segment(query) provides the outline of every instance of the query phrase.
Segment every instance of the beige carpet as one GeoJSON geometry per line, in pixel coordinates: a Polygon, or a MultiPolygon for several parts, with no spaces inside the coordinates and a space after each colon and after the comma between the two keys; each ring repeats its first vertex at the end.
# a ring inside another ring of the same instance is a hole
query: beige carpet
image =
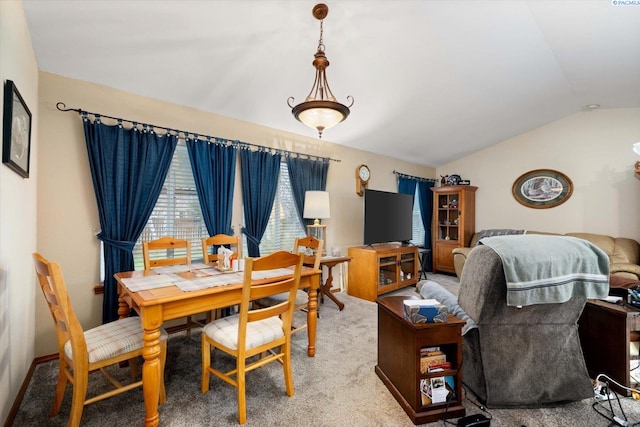
{"type": "MultiPolygon", "coordinates": [[[[293,346],[293,369],[296,394],[291,398],[286,397],[281,369],[277,363],[250,373],[247,382],[247,426],[353,426],[408,427],[414,425],[373,371],[377,355],[377,304],[342,294],[336,294],[346,305],[342,312],[330,301],[324,301],[318,325],[317,355],[313,358],[306,357],[306,332],[295,334],[293,346]]],[[[170,337],[166,372],[167,402],[160,407],[161,426],[237,426],[236,397],[235,389],[215,378],[211,378],[211,390],[204,395],[199,391],[200,358],[199,333],[191,337],[177,336],[170,337]]],[[[552,408],[517,410],[489,410],[493,426],[606,426],[610,423],[592,409],[593,398],[552,408]]],[[[18,426],[66,426],[71,398],[69,387],[59,415],[49,420],[48,415],[56,383],[57,361],[38,365],[13,425],[18,426]]],[[[84,426],[115,426],[142,425],[144,409],[141,390],[135,390],[124,395],[96,403],[86,408],[82,420],[84,426]]],[[[631,422],[640,421],[640,403],[624,397],[622,404],[631,422]]],[[[428,274],[428,279],[436,281],[457,294],[457,279],[453,276],[428,274]]],[[[482,412],[473,404],[474,396],[465,393],[464,405],[468,414],[482,412]]],[[[89,384],[96,389],[106,386],[98,374],[89,384]]],[[[127,370],[114,367],[115,376],[126,377],[127,370]]],[[[415,294],[414,288],[406,288],[395,294],[415,294]]],[[[232,366],[229,358],[219,357],[222,364],[232,366]]],[[[429,426],[446,425],[442,420],[429,426]]],[[[455,419],[447,421],[455,424],[455,419]]]]}

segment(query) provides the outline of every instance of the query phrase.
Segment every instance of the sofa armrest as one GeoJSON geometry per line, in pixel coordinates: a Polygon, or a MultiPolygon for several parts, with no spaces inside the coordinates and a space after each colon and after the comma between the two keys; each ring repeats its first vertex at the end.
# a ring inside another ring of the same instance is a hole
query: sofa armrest
{"type": "Polygon", "coordinates": [[[471,247],[462,247],[460,248],[456,248],[452,250],[453,256],[455,273],[459,280],[461,276],[463,267],[465,263],[469,253],[473,248],[471,247]]]}
{"type": "Polygon", "coordinates": [[[610,265],[610,274],[619,273],[629,273],[624,275],[627,276],[635,275],[636,279],[640,279],[640,265],[633,264],[627,263],[615,263],[610,265]]]}

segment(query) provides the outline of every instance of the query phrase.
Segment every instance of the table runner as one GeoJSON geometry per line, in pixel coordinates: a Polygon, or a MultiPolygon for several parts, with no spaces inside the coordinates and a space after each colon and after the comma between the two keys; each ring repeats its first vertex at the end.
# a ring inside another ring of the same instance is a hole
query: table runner
{"type": "MultiPolygon", "coordinates": [[[[193,291],[198,290],[235,283],[243,283],[244,272],[222,272],[209,266],[209,267],[197,269],[193,272],[195,277],[187,279],[176,274],[159,274],[130,278],[123,278],[122,282],[130,291],[135,292],[171,286],[176,286],[184,291],[193,291]]],[[[292,275],[292,269],[283,268],[252,272],[252,280],[261,280],[292,275]]],[[[185,272],[193,270],[187,269],[180,272],[185,272]]],[[[188,267],[188,265],[184,265],[181,267],[188,267]]]]}

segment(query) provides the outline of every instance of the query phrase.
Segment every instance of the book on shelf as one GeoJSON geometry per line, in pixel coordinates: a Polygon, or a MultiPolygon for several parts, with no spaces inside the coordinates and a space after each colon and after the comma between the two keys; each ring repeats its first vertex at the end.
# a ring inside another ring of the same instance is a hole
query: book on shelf
{"type": "MultiPolygon", "coordinates": [[[[450,401],[456,398],[455,383],[455,378],[451,375],[444,375],[442,376],[435,376],[430,378],[431,399],[432,403],[441,403],[450,401]]],[[[451,370],[451,362],[447,362],[440,365],[434,365],[429,368],[429,373],[443,372],[447,370],[451,370]]]]}
{"type": "Polygon", "coordinates": [[[447,322],[447,307],[434,299],[411,299],[409,300],[404,300],[403,302],[405,317],[414,323],[424,323],[447,322]]]}
{"type": "Polygon", "coordinates": [[[434,346],[430,347],[424,347],[420,349],[420,355],[423,356],[428,356],[438,354],[442,354],[442,352],[439,346],[434,346]]]}
{"type": "Polygon", "coordinates": [[[440,370],[451,370],[452,368],[451,362],[446,362],[445,360],[445,362],[437,364],[433,364],[428,367],[428,372],[436,372],[440,370]]]}
{"type": "Polygon", "coordinates": [[[421,379],[420,382],[420,390],[421,402],[422,406],[427,406],[432,404],[431,393],[431,387],[429,379],[421,379]]]}
{"type": "Polygon", "coordinates": [[[455,383],[455,379],[452,375],[449,375],[445,376],[445,386],[449,392],[447,399],[447,401],[454,400],[457,398],[456,391],[455,383]]]}
{"type": "Polygon", "coordinates": [[[420,359],[420,371],[423,375],[429,372],[429,368],[434,365],[440,365],[446,363],[446,354],[440,351],[440,354],[434,354],[426,356],[422,356],[420,359]]]}
{"type": "Polygon", "coordinates": [[[448,402],[456,399],[455,384],[455,377],[447,375],[449,376],[436,376],[436,377],[420,379],[419,385],[420,389],[421,402],[422,406],[448,402]]]}
{"type": "Polygon", "coordinates": [[[430,378],[431,394],[431,400],[433,404],[446,402],[449,392],[446,387],[445,376],[439,376],[430,378]]]}

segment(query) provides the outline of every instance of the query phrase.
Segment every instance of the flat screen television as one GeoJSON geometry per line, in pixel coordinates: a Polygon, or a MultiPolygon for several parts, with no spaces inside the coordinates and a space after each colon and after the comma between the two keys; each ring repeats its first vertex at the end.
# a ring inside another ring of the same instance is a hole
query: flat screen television
{"type": "Polygon", "coordinates": [[[364,193],[364,245],[371,245],[376,243],[399,242],[409,242],[412,238],[413,195],[366,189],[364,193]]]}

